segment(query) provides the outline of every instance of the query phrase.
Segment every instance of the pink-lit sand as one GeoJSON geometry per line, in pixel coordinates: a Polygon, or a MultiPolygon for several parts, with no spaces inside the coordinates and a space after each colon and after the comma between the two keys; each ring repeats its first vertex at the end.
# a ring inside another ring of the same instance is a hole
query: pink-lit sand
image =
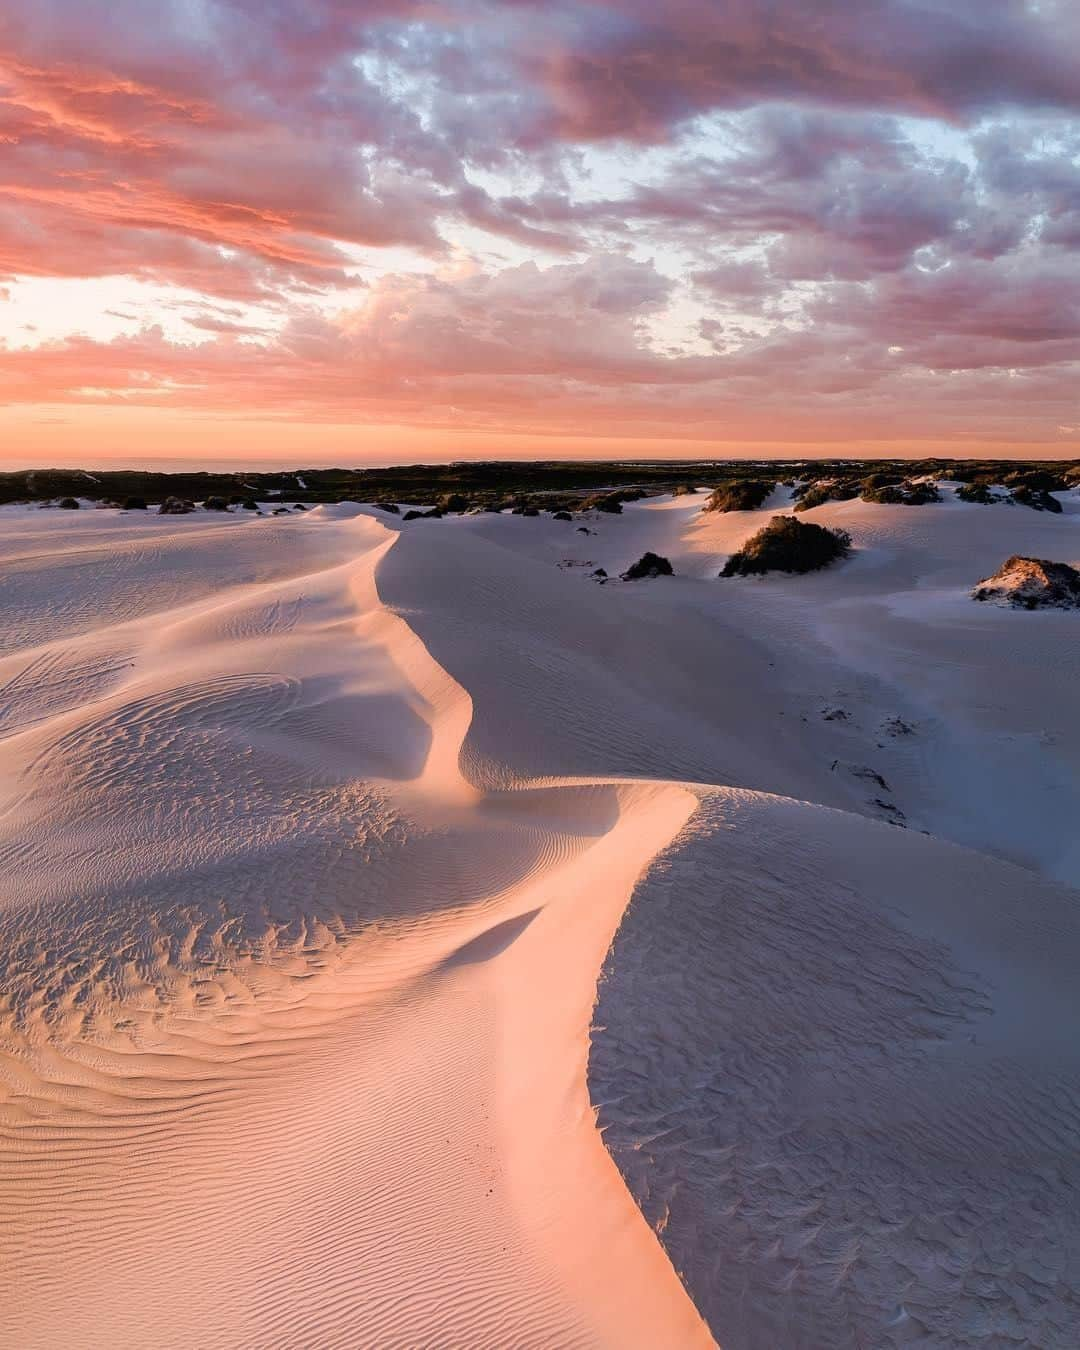
{"type": "Polygon", "coordinates": [[[1072,992],[1080,950],[1076,616],[980,608],[965,591],[1012,552],[1080,558],[1078,504],[1053,520],[1019,508],[827,506],[812,515],[852,532],[856,556],[819,577],[718,582],[718,562],[786,502],[781,492],[762,512],[704,517],[700,497],[644,502],[581,533],[564,522],[484,515],[412,524],[344,505],[283,519],[0,511],[0,990],[0,1343],[14,1347],[699,1346],[1063,1345],[1079,1284],[1074,1185],[1080,1094],[1072,992]],[[672,557],[678,576],[635,585],[588,580],[597,565],[614,574],[648,547],[672,557]]]}

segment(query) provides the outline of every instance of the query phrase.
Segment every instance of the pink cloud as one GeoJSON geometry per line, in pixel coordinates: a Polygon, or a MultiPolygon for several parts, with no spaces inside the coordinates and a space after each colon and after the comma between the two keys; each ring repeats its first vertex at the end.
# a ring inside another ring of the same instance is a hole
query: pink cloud
{"type": "MultiPolygon", "coordinates": [[[[970,437],[972,425],[983,435],[1056,443],[1075,403],[1075,365],[1080,339],[1069,337],[1006,377],[999,363],[1014,360],[1021,340],[971,334],[934,333],[929,326],[937,304],[929,297],[904,331],[917,337],[910,352],[890,352],[890,325],[846,311],[810,330],[778,329],[723,356],[670,356],[653,349],[641,324],[664,301],[670,284],[648,265],[610,256],[541,270],[530,265],[453,280],[390,276],[374,289],[363,307],[334,318],[299,310],[277,338],[252,343],[223,323],[203,325],[214,336],[190,345],[169,342],[158,328],[102,343],[80,337],[6,355],[0,370],[0,403],[102,403],[195,410],[227,418],[273,418],[289,421],[360,421],[584,436],[622,434],[762,439],[970,437]],[[851,325],[864,323],[853,341],[851,325]]],[[[1021,288],[1018,280],[1012,322],[1019,324],[1021,288]]]]}
{"type": "Polygon", "coordinates": [[[1075,422],[1065,391],[1080,359],[1075,256],[1080,247],[1079,12],[1074,5],[1006,0],[730,0],[593,0],[368,0],[160,0],[39,0],[0,21],[0,283],[13,277],[125,276],[190,289],[205,299],[190,321],[206,340],[171,344],[156,327],[109,343],[77,338],[3,356],[0,400],[147,402],[223,413],[263,406],[285,419],[406,418],[490,427],[729,426],[827,427],[913,417],[918,409],[948,430],[974,414],[1003,427],[1075,422]],[[389,275],[355,309],[327,318],[326,296],[355,284],[355,251],[405,247],[430,261],[464,241],[463,224],[508,241],[543,260],[455,277],[389,275]],[[208,307],[213,298],[271,306],[287,319],[279,336],[208,307]],[[699,342],[679,341],[668,307],[699,342]]]}

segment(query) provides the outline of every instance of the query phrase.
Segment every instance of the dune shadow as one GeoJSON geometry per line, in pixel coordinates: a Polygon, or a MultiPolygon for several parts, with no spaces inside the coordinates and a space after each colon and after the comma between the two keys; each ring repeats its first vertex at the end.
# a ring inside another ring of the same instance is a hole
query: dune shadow
{"type": "Polygon", "coordinates": [[[482,963],[499,955],[508,948],[523,934],[540,912],[539,907],[495,925],[457,949],[440,963],[439,970],[453,969],[466,965],[482,963]]]}

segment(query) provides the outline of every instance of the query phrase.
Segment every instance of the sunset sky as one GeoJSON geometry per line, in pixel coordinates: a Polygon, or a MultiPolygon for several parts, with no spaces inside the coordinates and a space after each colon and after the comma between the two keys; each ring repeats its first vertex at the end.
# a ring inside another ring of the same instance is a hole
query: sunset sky
{"type": "Polygon", "coordinates": [[[0,13],[0,461],[5,465],[187,459],[351,463],[520,455],[1010,454],[1080,456],[1080,5],[1074,0],[505,0],[6,0],[0,13]]]}

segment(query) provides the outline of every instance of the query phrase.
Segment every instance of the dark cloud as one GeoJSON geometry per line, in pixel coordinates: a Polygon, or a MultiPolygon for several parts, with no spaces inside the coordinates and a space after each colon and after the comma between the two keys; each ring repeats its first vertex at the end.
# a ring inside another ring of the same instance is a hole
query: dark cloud
{"type": "Polygon", "coordinates": [[[1080,108],[1077,55],[1080,44],[1080,15],[1072,3],[1034,5],[1021,0],[932,0],[725,0],[673,0],[661,6],[649,0],[613,0],[609,3],[557,5],[561,26],[549,19],[551,38],[521,56],[550,97],[553,128],[568,139],[623,137],[645,141],[665,139],[678,124],[709,110],[747,107],[764,101],[795,100],[829,106],[872,108],[959,120],[1008,106],[1080,108]]]}

